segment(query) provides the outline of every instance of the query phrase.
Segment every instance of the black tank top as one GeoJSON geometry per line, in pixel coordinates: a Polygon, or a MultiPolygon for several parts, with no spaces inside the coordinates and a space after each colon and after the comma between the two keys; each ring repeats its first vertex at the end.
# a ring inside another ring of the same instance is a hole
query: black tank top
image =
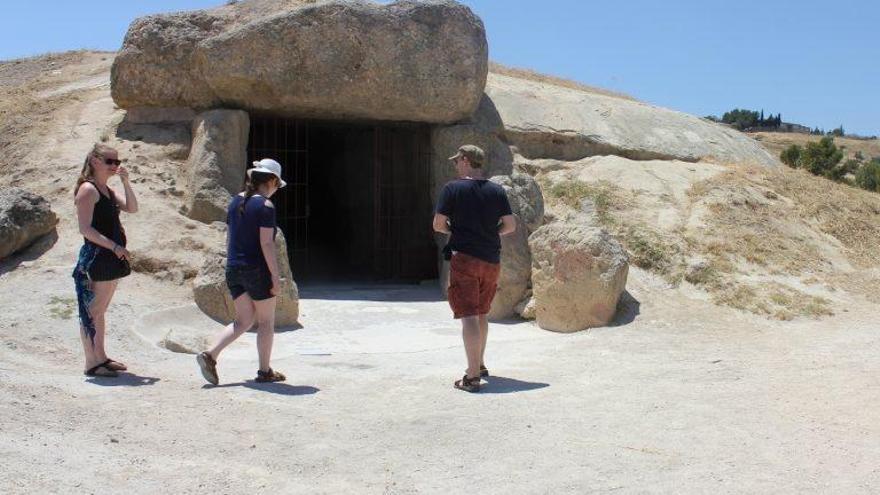
{"type": "MultiPolygon", "coordinates": [[[[119,219],[119,207],[116,201],[113,191],[108,187],[109,196],[105,196],[92,181],[87,181],[96,187],[99,193],[99,201],[95,204],[91,226],[97,230],[98,232],[122,246],[126,246],[126,238],[124,230],[119,219]]],[[[85,243],[90,243],[91,241],[84,239],[85,243]]]]}

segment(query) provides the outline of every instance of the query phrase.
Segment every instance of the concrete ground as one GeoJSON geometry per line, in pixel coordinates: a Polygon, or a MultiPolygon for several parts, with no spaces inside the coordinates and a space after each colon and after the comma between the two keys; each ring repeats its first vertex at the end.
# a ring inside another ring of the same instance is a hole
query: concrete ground
{"type": "MultiPolygon", "coordinates": [[[[8,404],[0,412],[0,490],[4,493],[419,493],[576,493],[613,491],[621,493],[742,493],[775,492],[872,493],[880,484],[880,338],[873,318],[850,311],[823,321],[771,322],[713,306],[639,281],[637,272],[631,285],[632,299],[617,326],[573,334],[553,334],[526,322],[492,325],[487,361],[493,375],[479,394],[468,394],[451,388],[465,367],[459,329],[433,287],[303,288],[302,328],[277,332],[273,366],[289,375],[286,383],[261,385],[251,381],[256,368],[255,335],[247,334],[220,358],[221,387],[206,386],[191,354],[173,353],[156,345],[156,338],[175,325],[212,334],[220,328],[190,306],[173,308],[154,280],[136,274],[123,286],[111,311],[111,355],[130,364],[131,373],[114,380],[83,378],[74,319],[54,320],[36,310],[68,281],[56,276],[15,302],[5,297],[1,304],[4,346],[0,347],[0,388],[8,404]]],[[[35,266],[3,275],[12,285],[35,266]]]]}

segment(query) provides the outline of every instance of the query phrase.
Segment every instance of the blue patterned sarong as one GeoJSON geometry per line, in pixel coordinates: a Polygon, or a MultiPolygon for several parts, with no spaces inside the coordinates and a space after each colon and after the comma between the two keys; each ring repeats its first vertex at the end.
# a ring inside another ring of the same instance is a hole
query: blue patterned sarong
{"type": "Polygon", "coordinates": [[[89,307],[95,298],[95,294],[92,288],[92,282],[89,276],[89,270],[94,262],[100,248],[96,245],[91,243],[85,243],[80,250],[78,260],[72,275],[74,279],[77,297],[79,318],[83,330],[93,343],[96,335],[96,330],[93,319],[89,311],[89,307]]]}

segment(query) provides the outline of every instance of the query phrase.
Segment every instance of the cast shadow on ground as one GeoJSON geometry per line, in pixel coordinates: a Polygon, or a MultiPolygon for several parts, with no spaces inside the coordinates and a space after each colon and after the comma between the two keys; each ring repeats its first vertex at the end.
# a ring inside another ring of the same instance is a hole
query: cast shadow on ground
{"type": "Polygon", "coordinates": [[[1,276],[17,268],[21,263],[33,261],[37,259],[47,252],[54,246],[58,239],[57,230],[53,230],[40,238],[30,245],[0,261],[0,276],[1,276]]]}
{"type": "Polygon", "coordinates": [[[418,285],[388,284],[356,284],[352,285],[338,284],[322,284],[318,285],[300,286],[300,300],[308,299],[342,301],[402,302],[437,302],[445,300],[437,284],[418,285]]]}
{"type": "Polygon", "coordinates": [[[289,396],[311,395],[316,393],[321,390],[313,386],[301,385],[292,385],[280,382],[260,383],[253,381],[245,381],[243,382],[230,383],[219,385],[213,385],[207,384],[202,386],[202,389],[208,389],[232,387],[244,387],[265,392],[289,396]]]}
{"type": "Polygon", "coordinates": [[[136,374],[123,371],[116,377],[102,377],[98,376],[92,377],[88,377],[87,382],[96,385],[108,387],[117,387],[122,386],[135,387],[152,385],[159,381],[159,378],[153,377],[140,376],[136,374]]]}
{"type": "Polygon", "coordinates": [[[480,388],[480,393],[491,394],[499,394],[521,392],[544,388],[550,385],[546,383],[536,382],[530,382],[494,375],[483,379],[487,382],[480,388]]]}
{"type": "Polygon", "coordinates": [[[619,300],[616,313],[614,318],[608,326],[611,327],[623,326],[632,323],[640,313],[640,302],[631,295],[628,291],[624,290],[619,300]]]}

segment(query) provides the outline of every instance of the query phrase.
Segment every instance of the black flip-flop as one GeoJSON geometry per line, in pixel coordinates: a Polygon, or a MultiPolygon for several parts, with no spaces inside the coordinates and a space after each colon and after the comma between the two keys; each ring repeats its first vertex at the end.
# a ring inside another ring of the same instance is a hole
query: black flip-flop
{"type": "Polygon", "coordinates": [[[91,368],[84,372],[85,376],[98,377],[117,377],[118,373],[112,369],[107,366],[108,360],[91,368]]]}

